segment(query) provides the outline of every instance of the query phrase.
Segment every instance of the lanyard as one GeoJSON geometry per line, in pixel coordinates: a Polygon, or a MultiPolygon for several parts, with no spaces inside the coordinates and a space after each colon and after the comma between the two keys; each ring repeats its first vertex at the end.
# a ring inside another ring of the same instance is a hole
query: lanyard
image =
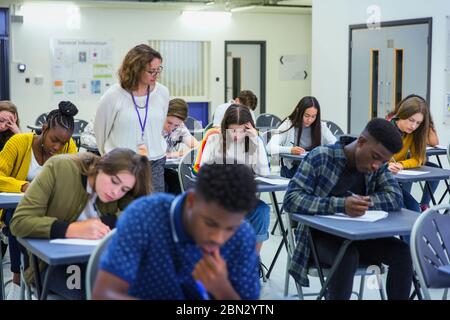
{"type": "Polygon", "coordinates": [[[148,86],[147,92],[147,96],[145,106],[145,115],[143,123],[138,109],[139,106],[136,103],[134,96],[131,91],[131,94],[130,92],[133,101],[138,118],[141,129],[141,137],[143,140],[144,134],[144,132],[147,120],[148,110],[148,104],[150,91],[148,86]]]}

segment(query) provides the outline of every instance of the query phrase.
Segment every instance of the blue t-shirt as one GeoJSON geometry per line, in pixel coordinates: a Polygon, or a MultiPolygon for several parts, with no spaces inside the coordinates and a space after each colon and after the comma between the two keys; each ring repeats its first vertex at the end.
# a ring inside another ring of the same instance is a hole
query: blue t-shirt
{"type": "MultiPolygon", "coordinates": [[[[115,275],[130,284],[128,295],[143,299],[171,300],[180,299],[202,299],[192,275],[195,266],[202,257],[202,251],[185,231],[182,224],[182,209],[186,194],[175,197],[171,195],[161,193],[141,198],[130,204],[120,217],[117,226],[117,232],[101,259],[100,268],[115,275]]],[[[220,252],[227,265],[229,281],[242,299],[258,299],[260,291],[258,268],[258,260],[255,249],[255,234],[248,222],[244,221],[233,236],[221,247],[220,252]]]]}

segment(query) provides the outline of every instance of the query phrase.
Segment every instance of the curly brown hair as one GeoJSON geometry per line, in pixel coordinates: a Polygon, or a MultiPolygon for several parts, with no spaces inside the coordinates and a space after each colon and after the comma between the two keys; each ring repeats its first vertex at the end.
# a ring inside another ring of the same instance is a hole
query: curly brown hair
{"type": "Polygon", "coordinates": [[[160,53],[149,46],[145,44],[140,44],[131,49],[126,55],[118,72],[120,83],[122,88],[128,91],[136,90],[138,87],[139,81],[142,73],[146,67],[152,60],[156,58],[162,61],[162,57],[160,53]]]}

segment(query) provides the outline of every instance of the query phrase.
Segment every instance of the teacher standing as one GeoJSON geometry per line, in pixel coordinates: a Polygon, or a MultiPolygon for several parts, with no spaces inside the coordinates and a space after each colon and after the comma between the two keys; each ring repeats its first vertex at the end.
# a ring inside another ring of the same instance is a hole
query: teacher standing
{"type": "Polygon", "coordinates": [[[108,89],[102,97],[95,117],[94,128],[98,149],[102,155],[117,147],[128,148],[133,150],[142,155],[146,155],[150,161],[152,168],[152,183],[154,192],[164,192],[164,172],[166,143],[161,134],[168,109],[169,99],[169,91],[165,86],[157,82],[158,77],[162,70],[162,58],[159,52],[144,44],[140,44],[131,49],[126,55],[118,72],[120,84],[115,84],[108,89]]]}

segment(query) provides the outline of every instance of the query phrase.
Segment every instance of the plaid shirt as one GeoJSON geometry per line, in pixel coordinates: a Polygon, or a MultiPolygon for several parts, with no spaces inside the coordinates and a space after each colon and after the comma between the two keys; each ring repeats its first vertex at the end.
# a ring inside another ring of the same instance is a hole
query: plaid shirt
{"type": "MultiPolygon", "coordinates": [[[[330,195],[333,188],[337,183],[343,173],[346,163],[346,158],[342,147],[355,140],[355,138],[341,137],[340,141],[333,145],[318,147],[311,151],[301,162],[295,175],[289,183],[287,191],[285,195],[283,207],[285,211],[298,214],[318,215],[327,215],[345,211],[344,206],[345,197],[335,197],[330,195]]],[[[364,174],[366,190],[374,205],[373,210],[395,211],[400,209],[403,200],[401,191],[396,180],[388,170],[386,164],[371,174],[364,174]]],[[[309,286],[309,282],[307,277],[310,254],[310,246],[307,229],[303,224],[299,224],[296,233],[297,244],[291,262],[289,272],[301,286],[309,286]]]]}

